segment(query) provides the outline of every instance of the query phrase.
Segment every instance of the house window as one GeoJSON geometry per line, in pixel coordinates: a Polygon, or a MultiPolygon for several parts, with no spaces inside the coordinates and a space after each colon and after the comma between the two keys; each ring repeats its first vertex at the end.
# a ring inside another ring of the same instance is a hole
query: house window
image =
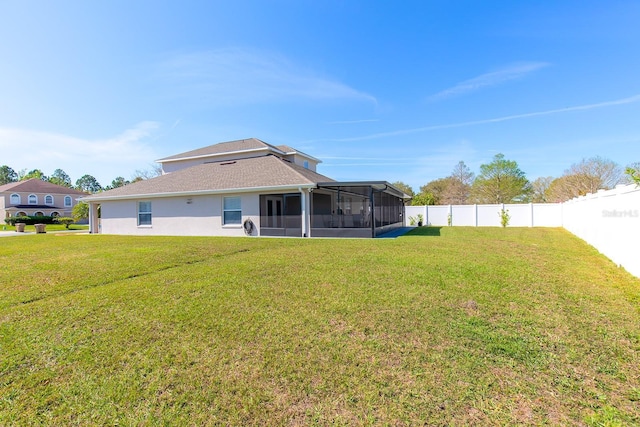
{"type": "Polygon", "coordinates": [[[152,225],[152,207],[150,201],[138,202],[138,226],[145,226],[152,225]]]}
{"type": "Polygon", "coordinates": [[[241,208],[241,197],[224,197],[223,205],[223,225],[234,224],[241,224],[242,213],[241,208]]]}
{"type": "Polygon", "coordinates": [[[54,200],[52,195],[46,195],[45,198],[45,204],[48,205],[53,205],[54,203],[53,199],[54,200]]]}
{"type": "Polygon", "coordinates": [[[15,193],[10,195],[10,204],[17,205],[21,204],[21,197],[19,194],[15,193]]]}
{"type": "Polygon", "coordinates": [[[68,195],[64,197],[64,206],[67,207],[71,207],[72,205],[72,200],[71,196],[68,196],[68,195]]]}
{"type": "Polygon", "coordinates": [[[33,194],[30,194],[28,197],[28,204],[34,204],[32,205],[38,204],[38,199],[37,195],[33,194]]]}

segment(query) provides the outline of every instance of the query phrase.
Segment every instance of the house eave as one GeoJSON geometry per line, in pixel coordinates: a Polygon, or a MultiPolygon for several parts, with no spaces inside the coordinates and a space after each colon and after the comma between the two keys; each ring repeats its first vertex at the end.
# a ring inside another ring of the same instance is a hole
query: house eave
{"type": "Polygon", "coordinates": [[[410,200],[411,196],[405,193],[388,182],[386,181],[337,181],[335,182],[318,182],[318,187],[332,188],[347,187],[369,187],[377,191],[387,192],[395,195],[405,200],[410,200]]]}
{"type": "Polygon", "coordinates": [[[260,193],[276,191],[299,191],[302,189],[311,189],[316,188],[316,183],[300,184],[274,186],[236,188],[213,190],[202,190],[174,192],[152,193],[143,193],[127,195],[106,196],[102,197],[94,195],[86,198],[80,198],[79,201],[88,203],[109,201],[146,199],[199,196],[222,194],[254,193],[260,193]]]}
{"type": "Polygon", "coordinates": [[[310,160],[319,164],[320,163],[324,163],[319,159],[300,151],[297,151],[293,150],[295,151],[283,151],[284,156],[285,155],[297,155],[306,159],[310,160]]]}
{"type": "Polygon", "coordinates": [[[282,156],[293,155],[297,155],[317,163],[321,163],[323,161],[300,151],[285,151],[275,147],[262,147],[260,148],[255,148],[244,150],[239,150],[219,153],[205,154],[196,156],[192,156],[176,158],[164,158],[156,160],[155,162],[160,164],[165,163],[211,158],[231,156],[253,153],[274,152],[274,153],[282,156]]]}

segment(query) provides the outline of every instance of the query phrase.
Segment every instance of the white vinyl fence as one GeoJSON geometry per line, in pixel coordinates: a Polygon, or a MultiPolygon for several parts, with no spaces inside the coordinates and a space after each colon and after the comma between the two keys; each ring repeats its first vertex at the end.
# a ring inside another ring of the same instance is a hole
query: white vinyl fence
{"type": "Polygon", "coordinates": [[[640,277],[640,203],[640,188],[634,185],[618,186],[619,187],[609,191],[600,190],[595,194],[591,194],[563,203],[563,227],[593,246],[617,264],[622,266],[633,275],[640,277]]]}
{"type": "Polygon", "coordinates": [[[435,206],[406,206],[405,211],[405,225],[411,226],[411,218],[418,219],[418,214],[422,215],[424,225],[437,226],[500,226],[500,213],[503,208],[510,216],[508,227],[563,227],[593,246],[617,264],[622,266],[633,275],[640,277],[640,251],[638,251],[640,240],[640,187],[632,184],[619,186],[612,190],[601,190],[594,194],[589,194],[564,203],[552,204],[536,204],[451,205],[435,206]]]}
{"type": "Polygon", "coordinates": [[[452,205],[430,206],[406,206],[405,211],[405,217],[406,225],[411,225],[410,221],[411,217],[417,218],[420,213],[423,217],[423,225],[440,226],[501,226],[500,213],[503,208],[510,216],[509,227],[562,227],[562,204],[535,204],[509,204],[479,205],[452,205]]]}

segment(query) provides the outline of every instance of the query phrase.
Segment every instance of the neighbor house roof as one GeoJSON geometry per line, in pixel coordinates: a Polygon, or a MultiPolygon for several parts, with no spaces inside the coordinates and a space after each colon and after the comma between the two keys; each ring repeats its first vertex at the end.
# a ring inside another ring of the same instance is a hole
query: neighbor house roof
{"type": "Polygon", "coordinates": [[[10,210],[8,209],[31,209],[29,210],[38,209],[45,209],[49,210],[56,209],[60,209],[64,210],[69,208],[58,207],[60,206],[48,205],[26,205],[22,204],[22,205],[9,206],[4,209],[10,210]]]}
{"type": "Polygon", "coordinates": [[[174,155],[157,160],[158,163],[170,162],[191,159],[211,157],[240,153],[244,155],[249,152],[258,152],[262,154],[269,152],[282,155],[287,154],[292,154],[296,153],[313,160],[320,162],[320,160],[285,145],[278,146],[274,146],[256,138],[243,139],[225,142],[220,143],[174,155]]]}
{"type": "Polygon", "coordinates": [[[314,186],[318,182],[334,181],[332,179],[273,155],[227,161],[206,163],[194,166],[104,192],[85,197],[85,201],[96,201],[114,199],[123,199],[143,197],[156,197],[191,194],[222,193],[226,192],[258,190],[271,187],[291,187],[302,186],[307,187],[314,186]]]}
{"type": "Polygon", "coordinates": [[[38,193],[63,194],[83,196],[87,195],[86,193],[70,188],[43,181],[37,178],[33,178],[28,180],[10,183],[0,186],[0,192],[7,192],[38,193]]]}

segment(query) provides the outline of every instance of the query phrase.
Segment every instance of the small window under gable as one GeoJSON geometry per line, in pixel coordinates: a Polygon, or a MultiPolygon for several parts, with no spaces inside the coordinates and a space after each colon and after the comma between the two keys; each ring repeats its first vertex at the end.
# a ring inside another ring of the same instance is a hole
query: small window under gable
{"type": "Polygon", "coordinates": [[[21,198],[20,194],[15,193],[10,195],[10,204],[14,205],[18,205],[21,204],[21,198]]]}
{"type": "Polygon", "coordinates": [[[54,199],[52,195],[47,195],[46,194],[44,203],[47,205],[53,205],[54,203],[54,199]]]}
{"type": "Polygon", "coordinates": [[[33,194],[30,194],[28,197],[28,204],[32,204],[34,205],[38,204],[38,199],[37,195],[33,194]]]}
{"type": "Polygon", "coordinates": [[[309,162],[305,160],[303,163],[303,165],[305,169],[309,169],[309,162]]]}
{"type": "Polygon", "coordinates": [[[72,200],[71,196],[68,196],[68,195],[64,197],[64,205],[65,207],[69,207],[72,206],[72,200]]]}

